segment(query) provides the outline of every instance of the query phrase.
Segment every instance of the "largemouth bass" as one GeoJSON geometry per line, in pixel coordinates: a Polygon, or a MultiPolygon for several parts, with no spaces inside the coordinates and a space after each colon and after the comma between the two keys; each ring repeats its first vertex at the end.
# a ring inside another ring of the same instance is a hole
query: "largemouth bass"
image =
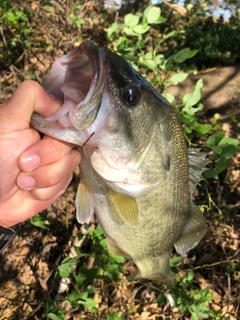
{"type": "Polygon", "coordinates": [[[80,166],[81,178],[76,197],[77,220],[81,223],[89,221],[94,211],[107,236],[108,249],[114,254],[130,257],[138,268],[138,277],[165,282],[168,286],[173,286],[173,279],[170,271],[169,262],[173,246],[180,255],[195,247],[205,234],[205,224],[203,216],[199,209],[192,201],[192,195],[199,180],[207,162],[205,153],[201,153],[198,149],[187,149],[181,125],[173,108],[146,80],[137,73],[125,59],[103,48],[98,47],[90,41],[83,41],[79,47],[69,54],[57,59],[43,83],[45,89],[63,101],[62,107],[54,114],[46,119],[33,113],[31,125],[46,135],[78,145],[82,158],[80,166]]]}

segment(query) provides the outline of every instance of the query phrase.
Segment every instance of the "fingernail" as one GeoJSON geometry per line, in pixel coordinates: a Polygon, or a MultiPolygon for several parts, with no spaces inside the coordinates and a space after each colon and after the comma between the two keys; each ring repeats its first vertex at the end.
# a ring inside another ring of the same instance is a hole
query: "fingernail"
{"type": "Polygon", "coordinates": [[[33,189],[36,185],[36,183],[35,179],[30,176],[20,176],[17,181],[18,187],[24,190],[29,190],[33,189]]]}
{"type": "Polygon", "coordinates": [[[30,154],[24,155],[21,157],[21,167],[22,171],[28,172],[39,166],[40,162],[40,157],[37,155],[33,153],[34,154],[30,154]]]}

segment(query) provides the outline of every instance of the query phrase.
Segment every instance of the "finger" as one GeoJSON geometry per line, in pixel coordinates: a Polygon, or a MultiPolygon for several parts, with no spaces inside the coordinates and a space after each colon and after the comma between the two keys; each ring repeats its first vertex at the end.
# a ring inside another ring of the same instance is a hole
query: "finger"
{"type": "Polygon", "coordinates": [[[51,138],[45,135],[42,140],[39,141],[26,150],[24,152],[19,158],[18,163],[20,169],[25,172],[29,172],[38,167],[41,166],[59,161],[61,159],[71,152],[71,157],[73,157],[74,163],[76,167],[80,160],[80,153],[73,149],[73,145],[68,143],[51,138]]]}
{"type": "Polygon", "coordinates": [[[54,201],[64,193],[67,187],[71,181],[72,179],[72,173],[71,173],[58,183],[53,186],[45,188],[39,188],[29,191],[29,192],[34,199],[43,201],[47,201],[51,200],[54,201]]]}
{"type": "Polygon", "coordinates": [[[60,108],[61,104],[58,100],[47,93],[37,82],[30,80],[26,80],[21,84],[15,92],[7,103],[3,104],[0,108],[2,116],[5,116],[5,120],[3,125],[10,131],[15,130],[22,130],[30,127],[29,125],[32,113],[35,112],[45,117],[49,116],[56,112],[60,108]],[[21,122],[18,120],[21,119],[21,122]]]}
{"type": "Polygon", "coordinates": [[[38,189],[30,191],[26,191],[22,194],[15,195],[13,204],[9,207],[10,206],[5,206],[5,208],[1,208],[3,213],[6,213],[0,215],[0,226],[7,228],[30,218],[35,214],[42,211],[48,207],[59,197],[64,193],[66,189],[72,178],[72,174],[70,174],[63,180],[59,184],[49,188],[38,189]]]}
{"type": "Polygon", "coordinates": [[[20,172],[17,178],[17,184],[20,189],[26,190],[30,190],[38,188],[45,188],[50,187],[56,185],[61,181],[65,179],[65,177],[75,169],[79,163],[80,157],[79,152],[73,148],[68,154],[58,161],[54,163],[41,166],[35,169],[29,173],[20,172]]]}

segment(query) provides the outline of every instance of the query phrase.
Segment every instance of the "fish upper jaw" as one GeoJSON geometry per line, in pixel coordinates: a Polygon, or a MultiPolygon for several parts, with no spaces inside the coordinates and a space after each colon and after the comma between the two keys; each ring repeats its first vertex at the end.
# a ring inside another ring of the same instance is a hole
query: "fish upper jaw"
{"type": "Polygon", "coordinates": [[[31,125],[35,128],[44,133],[51,136],[65,141],[69,141],[69,135],[72,143],[82,145],[89,137],[94,132],[90,130],[83,132],[93,124],[98,115],[104,90],[106,85],[109,68],[107,63],[105,51],[94,44],[90,41],[86,40],[77,48],[72,52],[56,60],[53,65],[51,70],[43,82],[43,87],[51,94],[63,101],[62,107],[50,117],[44,118],[34,113],[31,120],[31,125]]]}

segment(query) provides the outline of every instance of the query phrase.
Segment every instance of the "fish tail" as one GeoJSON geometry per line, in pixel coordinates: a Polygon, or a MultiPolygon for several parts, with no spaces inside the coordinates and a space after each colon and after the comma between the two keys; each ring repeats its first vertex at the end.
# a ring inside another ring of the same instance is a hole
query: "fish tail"
{"type": "Polygon", "coordinates": [[[141,278],[153,280],[153,281],[165,283],[168,287],[174,287],[174,280],[168,262],[169,264],[169,258],[167,261],[166,257],[162,257],[162,258],[157,257],[151,261],[147,260],[148,259],[144,260],[144,262],[149,261],[145,264],[144,264],[140,262],[135,262],[137,266],[138,270],[138,272],[136,276],[136,279],[141,279],[141,278]]]}

